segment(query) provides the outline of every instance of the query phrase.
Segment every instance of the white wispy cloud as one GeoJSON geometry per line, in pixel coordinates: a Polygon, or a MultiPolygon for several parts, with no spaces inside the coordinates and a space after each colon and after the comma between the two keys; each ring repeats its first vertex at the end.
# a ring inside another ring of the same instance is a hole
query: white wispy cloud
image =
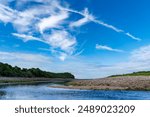
{"type": "Polygon", "coordinates": [[[98,66],[97,68],[97,66],[92,68],[95,72],[95,73],[99,71],[101,71],[101,75],[102,74],[105,76],[120,74],[131,73],[131,72],[144,71],[150,70],[150,65],[149,67],[150,61],[150,45],[146,45],[148,46],[141,47],[132,51],[130,54],[130,55],[126,61],[122,62],[116,63],[112,65],[106,66],[108,67],[102,66],[98,66]]]}
{"type": "Polygon", "coordinates": [[[68,54],[62,53],[61,52],[59,59],[63,61],[66,59],[67,55],[68,54]]]}
{"type": "MultiPolygon", "coordinates": [[[[69,55],[74,53],[73,52],[75,49],[76,41],[75,37],[70,34],[67,30],[65,30],[62,24],[66,23],[65,20],[69,17],[69,13],[66,11],[62,11],[57,8],[60,6],[61,6],[59,1],[57,0],[53,0],[49,1],[49,0],[43,2],[43,0],[29,0],[31,1],[23,0],[19,1],[19,0],[14,1],[19,5],[21,1],[25,3],[33,1],[42,3],[42,5],[37,5],[37,7],[34,6],[24,10],[20,11],[15,9],[15,10],[9,7],[9,3],[10,1],[7,2],[7,6],[3,5],[0,5],[0,21],[4,22],[5,23],[12,23],[17,32],[18,33],[12,33],[12,35],[22,39],[24,41],[32,41],[30,40],[40,41],[47,44],[51,47],[57,49],[57,52],[59,48],[60,50],[60,54],[62,50],[66,55],[69,54],[69,55]],[[39,34],[41,38],[37,37],[34,36],[34,33],[41,33],[39,34]],[[49,33],[45,32],[43,31],[49,31],[49,33]]],[[[62,56],[61,54],[58,56],[62,56]]],[[[5,2],[0,2],[3,3],[5,2]]]]}
{"type": "MultiPolygon", "coordinates": [[[[57,48],[63,51],[63,54],[62,53],[62,52],[58,52],[58,50],[55,52],[60,53],[60,57],[59,58],[63,55],[63,57],[65,54],[65,57],[62,58],[64,58],[68,57],[67,56],[68,53],[69,55],[73,53],[74,51],[74,47],[76,43],[76,38],[72,36],[66,31],[58,31],[54,30],[53,29],[52,34],[48,35],[48,34],[43,37],[42,39],[40,38],[35,37],[31,35],[28,35],[16,33],[12,33],[13,36],[17,36],[16,37],[21,39],[25,42],[35,40],[35,41],[39,41],[46,44],[50,46],[52,46],[53,49],[57,49],[57,48]]],[[[55,53],[53,50],[52,53],[55,53]]],[[[52,49],[48,49],[49,51],[52,49]]],[[[60,59],[62,60],[64,59],[60,59]]]]}
{"type": "Polygon", "coordinates": [[[60,8],[60,9],[74,13],[78,14],[84,17],[84,18],[81,19],[77,21],[71,23],[70,26],[71,27],[79,27],[89,22],[93,22],[100,25],[115,31],[115,32],[122,33],[131,38],[131,39],[138,40],[138,41],[141,40],[140,38],[136,37],[129,33],[125,33],[127,32],[119,28],[117,28],[117,27],[107,23],[103,21],[97,19],[91,14],[89,12],[87,8],[83,11],[85,12],[80,12],[72,9],[64,8],[60,8]]]}
{"type": "Polygon", "coordinates": [[[51,45],[52,45],[53,48],[60,48],[62,50],[71,54],[74,50],[74,47],[77,42],[76,43],[76,38],[69,34],[67,31],[63,30],[61,31],[53,30],[51,34],[52,35],[48,35],[45,37],[47,42],[51,45]]]}
{"type": "Polygon", "coordinates": [[[129,33],[125,33],[127,36],[135,40],[140,41],[141,39],[137,37],[136,37],[129,33]]]}
{"type": "Polygon", "coordinates": [[[15,17],[14,13],[16,12],[14,11],[8,7],[1,4],[0,5],[0,20],[5,23],[11,22],[15,17]]]}
{"type": "Polygon", "coordinates": [[[74,22],[70,25],[73,26],[71,25],[75,26],[73,25],[78,26],[80,26],[88,22],[93,22],[103,26],[111,29],[117,32],[124,32],[124,31],[112,25],[106,23],[100,20],[98,20],[91,14],[89,12],[87,8],[82,12],[77,11],[72,9],[62,8],[60,9],[64,10],[74,13],[78,14],[84,17],[85,18],[78,20],[80,21],[74,22]]]}
{"type": "Polygon", "coordinates": [[[54,50],[55,49],[57,49],[58,48],[62,50],[63,51],[58,52],[58,50],[55,51],[51,49],[47,49],[45,50],[50,51],[54,54],[57,55],[60,59],[60,60],[64,61],[67,57],[67,56],[72,54],[74,51],[74,47],[76,43],[76,39],[70,35],[68,35],[70,34],[64,31],[52,31],[54,32],[50,35],[45,36],[45,39],[41,39],[36,37],[34,37],[30,35],[20,34],[16,33],[12,33],[12,35],[16,36],[18,38],[23,40],[25,42],[34,40],[32,41],[39,41],[48,45],[52,46],[54,50]]]}
{"type": "Polygon", "coordinates": [[[100,50],[104,50],[117,52],[125,52],[123,50],[117,49],[112,48],[108,46],[96,44],[96,49],[100,50]]]}
{"type": "Polygon", "coordinates": [[[130,60],[133,61],[140,61],[143,62],[141,61],[146,62],[146,61],[150,62],[150,45],[148,45],[143,47],[142,47],[131,52],[131,55],[130,60]]]}
{"type": "Polygon", "coordinates": [[[113,30],[117,32],[124,32],[124,31],[112,25],[111,25],[99,20],[93,19],[92,21],[103,26],[113,30]]]}
{"type": "MultiPolygon", "coordinates": [[[[132,51],[130,56],[127,58],[129,58],[127,61],[113,64],[109,65],[104,65],[100,63],[102,62],[99,57],[95,58],[91,58],[90,60],[85,57],[77,56],[79,57],[73,57],[71,58],[67,61],[62,62],[58,61],[54,58],[51,58],[43,55],[37,54],[20,53],[10,52],[4,52],[0,51],[0,61],[8,63],[15,66],[16,65],[22,67],[28,67],[26,68],[32,67],[36,67],[40,68],[44,70],[58,72],[69,72],[73,73],[76,77],[77,78],[90,78],[88,79],[95,78],[100,78],[105,77],[111,75],[119,74],[128,73],[145,70],[149,70],[150,68],[149,63],[150,65],[150,45],[142,47],[141,47],[132,51]]],[[[63,56],[66,56],[64,55],[63,54],[61,59],[64,60],[63,56]]]]}
{"type": "Polygon", "coordinates": [[[83,25],[84,25],[90,21],[85,17],[86,18],[83,18],[75,22],[72,22],[70,25],[70,27],[79,27],[83,25]]]}
{"type": "Polygon", "coordinates": [[[17,37],[23,39],[24,43],[25,42],[33,40],[44,42],[44,41],[39,38],[31,36],[32,35],[28,35],[16,33],[12,33],[12,35],[17,37]]]}
{"type": "Polygon", "coordinates": [[[38,27],[41,33],[43,33],[43,31],[45,31],[47,29],[55,28],[59,28],[61,23],[67,18],[69,17],[69,14],[66,12],[61,12],[56,15],[53,15],[47,18],[40,19],[42,20],[38,23],[38,27]]]}
{"type": "Polygon", "coordinates": [[[77,13],[83,16],[84,17],[78,20],[79,21],[75,21],[71,23],[70,22],[70,27],[79,27],[86,24],[87,23],[91,21],[91,19],[94,19],[94,16],[90,14],[87,8],[85,9],[83,10],[85,11],[79,12],[78,12],[74,10],[70,10],[68,9],[69,12],[72,12],[77,13]]]}
{"type": "MultiPolygon", "coordinates": [[[[12,0],[4,1],[6,0],[1,0],[0,3],[0,21],[4,23],[11,23],[16,31],[14,34],[12,31],[12,35],[17,37],[22,38],[23,41],[32,41],[30,40],[40,41],[49,45],[52,48],[57,50],[55,51],[59,51],[58,53],[62,52],[69,56],[73,54],[74,53],[76,49],[77,41],[76,37],[70,33],[70,28],[76,27],[80,27],[90,22],[93,22],[100,25],[120,33],[123,33],[132,39],[136,40],[140,40],[140,38],[138,38],[129,33],[125,33],[125,31],[118,28],[110,24],[108,24],[102,21],[97,19],[89,12],[88,8],[86,8],[82,11],[79,11],[71,9],[67,3],[63,3],[62,1],[58,0],[16,0],[15,1],[17,5],[13,7],[15,8],[10,7],[11,2],[15,0],[13,0],[12,0]],[[69,19],[71,15],[69,14],[74,13],[82,16],[83,17],[75,21],[69,19]],[[25,5],[29,2],[33,2],[33,1],[37,3],[41,3],[36,6],[32,5],[29,7],[24,7],[20,11],[20,7],[24,6],[25,5]],[[38,34],[38,37],[33,36],[38,34]]],[[[106,48],[112,51],[118,51],[119,53],[119,50],[111,48],[106,48]]],[[[60,53],[59,57],[59,59],[61,55],[60,53]]]]}
{"type": "Polygon", "coordinates": [[[0,51],[0,57],[1,55],[0,60],[0,61],[5,62],[13,62],[11,63],[20,62],[22,61],[25,62],[33,63],[31,62],[38,63],[42,63],[40,64],[45,63],[50,63],[51,62],[51,58],[49,57],[43,56],[45,55],[35,54],[27,53],[13,52],[6,52],[0,51]]]}
{"type": "MultiPolygon", "coordinates": [[[[120,62],[112,64],[105,64],[107,65],[100,64],[104,61],[100,60],[100,57],[94,58],[96,59],[92,58],[89,60],[88,60],[85,58],[79,58],[74,60],[74,63],[68,63],[68,67],[73,65],[74,67],[69,69],[74,72],[71,72],[75,74],[76,74],[77,78],[101,78],[112,75],[121,74],[130,73],[140,71],[145,71],[150,70],[150,65],[149,67],[150,61],[150,45],[146,45],[148,46],[141,47],[132,51],[130,54],[130,55],[126,61],[122,62],[120,62]],[[78,68],[77,70],[74,68],[78,68]]],[[[68,68],[63,68],[66,69],[68,68]]]]}
{"type": "MultiPolygon", "coordinates": [[[[96,23],[111,29],[117,32],[123,32],[128,36],[133,39],[137,40],[141,40],[141,39],[136,37],[129,33],[125,33],[125,31],[114,26],[106,23],[100,20],[98,20],[91,14],[89,12],[87,8],[83,11],[80,12],[69,8],[66,8],[60,5],[60,3],[56,0],[55,2],[52,0],[51,2],[49,1],[50,4],[49,4],[45,6],[38,6],[38,8],[33,7],[35,8],[30,9],[20,12],[17,11],[3,5],[0,6],[1,11],[0,16],[1,14],[1,20],[5,22],[12,21],[13,21],[14,25],[15,25],[20,28],[21,25],[21,28],[24,27],[23,29],[28,31],[27,28],[31,26],[28,25],[32,23],[37,19],[40,18],[35,16],[46,15],[48,12],[52,15],[50,16],[45,18],[40,19],[40,22],[38,22],[38,25],[37,25],[41,32],[48,28],[54,28],[59,27],[59,23],[60,25],[65,19],[69,17],[68,14],[67,12],[71,12],[74,13],[78,14],[82,16],[83,16],[83,18],[78,20],[78,21],[73,22],[69,25],[72,27],[78,27],[83,25],[91,21],[92,22],[96,23]],[[55,9],[60,9],[61,12],[60,13],[56,13],[55,9]],[[15,15],[16,15],[15,12],[17,12],[18,16],[16,16],[15,20],[12,20],[15,15]],[[49,5],[53,8],[48,7],[48,5],[49,5]],[[63,11],[68,11],[66,12],[63,11]]],[[[41,0],[37,1],[35,2],[44,2],[41,0]]],[[[28,1],[24,0],[22,1],[26,2],[28,1]]],[[[34,0],[29,0],[32,1],[36,1],[34,0]]]]}

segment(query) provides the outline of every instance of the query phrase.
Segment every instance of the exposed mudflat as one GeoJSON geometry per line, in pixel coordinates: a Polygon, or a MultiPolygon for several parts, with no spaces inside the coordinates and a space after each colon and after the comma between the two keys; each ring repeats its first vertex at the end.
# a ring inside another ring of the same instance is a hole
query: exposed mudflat
{"type": "Polygon", "coordinates": [[[111,77],[99,79],[91,80],[74,80],[70,82],[67,83],[66,86],[54,86],[54,88],[57,87],[55,88],[60,88],[77,89],[85,89],[102,90],[150,90],[150,76],[123,76],[119,77],[111,77]]]}

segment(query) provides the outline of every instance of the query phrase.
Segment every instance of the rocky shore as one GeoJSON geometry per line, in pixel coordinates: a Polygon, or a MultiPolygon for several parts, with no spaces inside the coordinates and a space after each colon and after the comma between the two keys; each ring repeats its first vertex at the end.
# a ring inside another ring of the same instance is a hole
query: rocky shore
{"type": "Polygon", "coordinates": [[[53,88],[59,88],[76,89],[82,89],[99,90],[139,90],[150,91],[150,76],[122,76],[118,77],[111,77],[99,79],[91,80],[74,80],[67,83],[65,84],[67,85],[61,86],[53,86],[53,88]]]}

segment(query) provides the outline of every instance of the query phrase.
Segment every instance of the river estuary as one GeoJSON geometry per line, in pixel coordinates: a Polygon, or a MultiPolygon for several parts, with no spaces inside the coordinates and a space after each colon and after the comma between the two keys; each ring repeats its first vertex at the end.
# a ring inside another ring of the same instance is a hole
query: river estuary
{"type": "Polygon", "coordinates": [[[83,90],[73,89],[69,89],[51,88],[47,86],[53,85],[55,84],[42,84],[38,85],[19,85],[1,86],[0,89],[0,99],[3,100],[149,100],[150,98],[150,91],[115,91],[97,90],[83,90]]]}

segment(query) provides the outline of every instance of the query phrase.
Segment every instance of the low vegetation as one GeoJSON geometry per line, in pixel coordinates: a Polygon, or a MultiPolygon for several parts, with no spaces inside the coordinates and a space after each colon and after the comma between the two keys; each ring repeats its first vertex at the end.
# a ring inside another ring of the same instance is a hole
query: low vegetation
{"type": "Polygon", "coordinates": [[[8,64],[5,64],[0,62],[0,77],[21,77],[36,78],[62,78],[66,79],[71,78],[69,79],[74,79],[74,75],[71,75],[73,74],[67,72],[65,73],[54,73],[40,70],[39,68],[34,68],[28,69],[24,68],[20,68],[16,66],[14,67],[8,64]]]}
{"type": "Polygon", "coordinates": [[[110,76],[110,77],[114,77],[125,76],[150,76],[150,71],[142,71],[138,72],[135,72],[127,74],[115,75],[110,76]]]}

